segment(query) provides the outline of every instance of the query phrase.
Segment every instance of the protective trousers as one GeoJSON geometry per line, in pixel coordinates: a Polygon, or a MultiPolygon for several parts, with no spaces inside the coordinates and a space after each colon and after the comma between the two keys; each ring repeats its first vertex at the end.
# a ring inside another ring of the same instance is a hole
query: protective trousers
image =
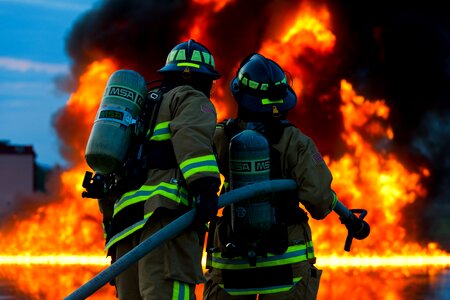
{"type": "MultiPolygon", "coordinates": [[[[118,298],[122,300],[136,300],[140,299],[151,300],[172,299],[195,300],[195,285],[204,281],[201,264],[202,246],[198,234],[195,230],[186,230],[184,233],[158,247],[145,256],[122,273],[116,277],[115,281],[118,298]]],[[[141,240],[142,241],[149,237],[176,218],[176,216],[164,214],[157,211],[149,220],[141,232],[133,234],[117,243],[116,250],[117,258],[119,258],[137,246],[141,240]]]]}

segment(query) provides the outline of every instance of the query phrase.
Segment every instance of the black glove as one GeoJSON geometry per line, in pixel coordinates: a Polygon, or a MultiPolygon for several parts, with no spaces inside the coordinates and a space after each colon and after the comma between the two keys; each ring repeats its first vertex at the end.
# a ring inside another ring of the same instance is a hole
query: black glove
{"type": "Polygon", "coordinates": [[[218,210],[218,198],[217,194],[211,193],[200,194],[196,199],[195,202],[196,211],[195,222],[200,225],[201,224],[205,224],[209,221],[216,217],[218,210]]]}
{"type": "Polygon", "coordinates": [[[370,227],[368,223],[363,220],[359,218],[353,213],[346,219],[340,218],[341,222],[345,225],[350,234],[355,238],[359,240],[365,239],[369,234],[370,232],[370,227]]]}
{"type": "Polygon", "coordinates": [[[195,201],[196,213],[195,221],[196,225],[204,226],[206,223],[216,217],[218,209],[218,198],[217,193],[219,189],[220,183],[220,179],[213,177],[203,177],[192,182],[189,186],[190,190],[194,196],[195,201]]]}

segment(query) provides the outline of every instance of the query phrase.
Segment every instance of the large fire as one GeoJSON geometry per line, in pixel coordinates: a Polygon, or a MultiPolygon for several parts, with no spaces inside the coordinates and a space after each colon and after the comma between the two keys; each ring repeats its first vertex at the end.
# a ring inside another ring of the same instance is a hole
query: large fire
{"type": "MultiPolygon", "coordinates": [[[[350,208],[363,208],[368,210],[367,220],[373,230],[367,239],[353,242],[350,254],[343,251],[347,231],[334,213],[323,221],[312,221],[313,236],[319,267],[380,266],[432,266],[450,266],[450,256],[435,243],[424,244],[413,239],[402,223],[402,209],[416,201],[426,199],[427,193],[420,180],[431,175],[428,169],[420,167],[418,172],[408,170],[394,153],[389,152],[386,146],[393,138],[393,131],[387,123],[389,108],[383,100],[366,99],[355,92],[350,82],[342,78],[340,88],[340,111],[344,123],[342,135],[346,148],[345,153],[338,159],[325,158],[334,176],[333,187],[342,202],[350,208]]],[[[101,226],[101,215],[95,200],[81,198],[83,174],[88,168],[84,161],[84,150],[103,91],[110,74],[121,67],[120,63],[106,58],[92,63],[81,77],[78,89],[71,96],[58,123],[61,137],[71,148],[73,167],[58,174],[58,187],[50,194],[56,201],[49,205],[40,207],[24,219],[15,218],[10,229],[0,232],[0,263],[10,267],[1,270],[2,277],[15,282],[19,291],[40,299],[56,299],[65,296],[88,280],[103,267],[109,264],[103,252],[103,234],[101,226]],[[47,265],[45,276],[31,267],[47,265]],[[57,284],[51,279],[46,280],[41,278],[58,278],[57,284]]],[[[292,16],[278,25],[257,51],[277,61],[290,72],[295,83],[294,88],[300,99],[303,92],[309,89],[308,84],[315,79],[306,67],[295,64],[295,58],[313,51],[323,56],[331,54],[336,40],[330,26],[330,13],[326,6],[316,7],[303,3],[292,16]]],[[[212,5],[212,9],[196,17],[197,22],[188,34],[198,40],[207,41],[201,30],[210,15],[218,11],[232,1],[197,1],[197,5],[212,5]]],[[[232,109],[220,99],[227,97],[227,82],[218,81],[213,101],[217,107],[219,120],[230,116],[232,109]]],[[[115,297],[112,288],[106,287],[94,297],[115,297]]],[[[327,299],[332,299],[330,289],[324,288],[320,289],[327,299]]],[[[342,275],[340,286],[351,286],[351,282],[342,275]]],[[[325,275],[324,282],[331,282],[336,279],[331,279],[325,275]]],[[[399,298],[395,288],[393,299],[399,298]]]]}

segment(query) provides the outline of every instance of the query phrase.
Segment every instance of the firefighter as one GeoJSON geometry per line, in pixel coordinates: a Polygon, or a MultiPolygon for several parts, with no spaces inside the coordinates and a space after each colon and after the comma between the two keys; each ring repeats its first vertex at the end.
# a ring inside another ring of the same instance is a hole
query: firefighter
{"type": "Polygon", "coordinates": [[[158,113],[153,126],[147,134],[149,167],[146,182],[140,187],[125,193],[114,203],[113,217],[107,233],[106,248],[111,256],[118,259],[166,225],[192,208],[197,207],[196,224],[178,236],[152,251],[115,278],[115,283],[118,299],[195,299],[195,285],[204,281],[201,263],[204,236],[208,220],[217,213],[217,194],[220,184],[219,172],[213,149],[213,137],[217,120],[215,108],[210,100],[210,92],[213,84],[221,75],[216,71],[213,56],[205,46],[191,39],[175,46],[168,55],[165,66],[158,70],[163,78],[157,93],[162,97],[158,113]]]}
{"type": "MultiPolygon", "coordinates": [[[[232,206],[225,207],[215,226],[210,226],[208,246],[207,270],[203,299],[258,299],[286,299],[316,299],[322,271],[315,267],[315,257],[307,212],[313,219],[323,220],[332,210],[337,200],[335,192],[331,189],[332,175],[324,161],[313,140],[287,121],[288,112],[296,106],[296,94],[288,83],[284,70],[275,62],[255,52],[244,59],[230,85],[231,92],[238,105],[238,117],[220,122],[216,129],[214,140],[217,151],[220,171],[225,177],[224,187],[233,185],[231,173],[237,166],[229,163],[233,140],[245,131],[252,130],[265,137],[269,148],[270,170],[270,179],[294,179],[298,184],[298,190],[273,195],[270,201],[273,213],[271,220],[272,228],[266,231],[266,236],[257,241],[251,236],[243,237],[235,232],[247,232],[236,227],[246,223],[234,221],[241,215],[250,215],[249,210],[234,211],[232,206]],[[300,202],[307,211],[298,206],[300,202]]],[[[254,136],[249,139],[262,144],[254,136]]],[[[243,168],[239,167],[237,171],[242,173],[243,168]]],[[[255,142],[247,148],[255,147],[255,142]]]]}

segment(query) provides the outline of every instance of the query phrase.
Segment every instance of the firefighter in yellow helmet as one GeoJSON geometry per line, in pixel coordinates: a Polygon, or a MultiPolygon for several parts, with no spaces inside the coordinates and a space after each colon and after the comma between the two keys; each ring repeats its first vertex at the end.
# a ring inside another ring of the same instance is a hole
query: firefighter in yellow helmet
{"type": "Polygon", "coordinates": [[[219,170],[213,150],[213,137],[217,120],[216,111],[210,99],[210,91],[214,81],[221,76],[216,70],[213,57],[207,48],[193,39],[174,46],[168,55],[166,63],[159,71],[163,79],[158,91],[163,96],[153,129],[148,132],[149,167],[145,183],[137,189],[126,192],[115,202],[112,221],[107,232],[107,241],[106,248],[111,256],[120,258],[150,236],[175,219],[193,208],[197,208],[196,225],[152,251],[115,278],[118,299],[126,300],[141,299],[195,299],[195,285],[204,281],[201,263],[204,236],[208,220],[217,213],[217,194],[220,184],[219,170]]]}
{"type": "Polygon", "coordinates": [[[236,227],[244,224],[235,221],[244,214],[229,207],[224,208],[223,215],[214,226],[210,226],[208,246],[207,273],[203,299],[258,299],[286,299],[315,299],[317,294],[322,271],[314,267],[315,259],[311,230],[309,225],[307,211],[313,219],[323,219],[330,213],[337,198],[331,187],[332,175],[312,140],[293,125],[286,120],[288,112],[296,105],[296,94],[286,80],[285,73],[277,63],[255,52],[244,59],[230,85],[231,91],[238,105],[238,117],[218,124],[214,139],[218,154],[219,168],[225,179],[224,187],[229,184],[232,167],[229,163],[230,142],[244,130],[249,129],[256,131],[266,138],[270,153],[270,179],[293,179],[299,184],[296,191],[277,194],[270,201],[272,206],[271,227],[262,238],[238,235],[242,230],[236,227]],[[306,210],[299,207],[300,202],[306,210]]]}

